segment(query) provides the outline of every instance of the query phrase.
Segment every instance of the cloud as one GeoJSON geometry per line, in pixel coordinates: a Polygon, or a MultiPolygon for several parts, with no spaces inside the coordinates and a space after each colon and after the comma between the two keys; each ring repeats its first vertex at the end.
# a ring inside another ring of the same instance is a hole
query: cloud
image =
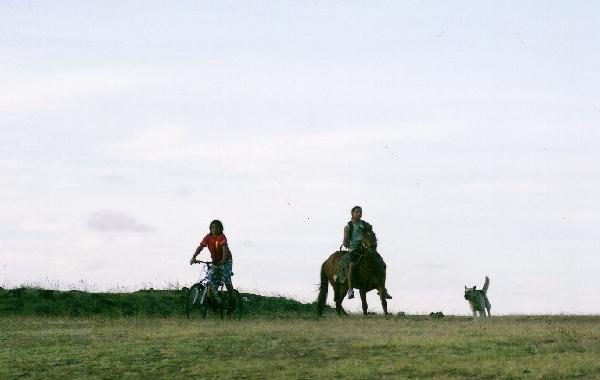
{"type": "Polygon", "coordinates": [[[102,232],[122,232],[145,233],[156,230],[154,228],[139,222],[134,218],[128,215],[109,210],[102,210],[94,213],[89,218],[87,223],[88,227],[94,230],[102,232]]]}
{"type": "Polygon", "coordinates": [[[3,73],[0,77],[0,81],[6,84],[0,90],[0,112],[28,112],[41,109],[54,109],[58,107],[72,107],[83,99],[113,96],[135,90],[139,91],[165,83],[165,74],[160,68],[145,66],[110,66],[87,69],[73,69],[62,72],[44,72],[40,73],[30,72],[25,73],[17,72],[3,73]]]}
{"type": "Polygon", "coordinates": [[[178,188],[176,192],[177,196],[182,197],[188,197],[192,195],[195,191],[193,187],[188,185],[183,185],[178,188]]]}
{"type": "MultiPolygon", "coordinates": [[[[209,131],[204,131],[200,134],[192,128],[182,125],[170,124],[146,128],[141,131],[137,130],[129,136],[120,136],[115,142],[104,145],[102,149],[107,158],[122,160],[163,163],[182,161],[188,163],[192,161],[204,162],[217,156],[221,162],[227,162],[229,166],[239,166],[241,162],[247,162],[249,157],[256,161],[264,162],[270,160],[277,162],[288,160],[295,162],[326,152],[330,152],[331,160],[339,152],[343,152],[362,149],[375,146],[388,150],[399,149],[396,145],[436,143],[448,138],[450,131],[437,129],[435,125],[406,126],[402,128],[395,126],[380,126],[375,133],[365,133],[362,127],[331,128],[324,131],[304,132],[301,136],[294,132],[281,132],[249,136],[241,130],[226,139],[209,131]]],[[[244,166],[250,169],[258,165],[253,163],[244,166]]],[[[337,155],[341,160],[345,160],[344,155],[337,155]]]]}
{"type": "Polygon", "coordinates": [[[129,179],[125,176],[121,175],[111,174],[110,175],[106,175],[99,177],[100,180],[107,183],[118,184],[124,184],[129,183],[129,179]]]}
{"type": "Polygon", "coordinates": [[[239,246],[243,248],[252,248],[256,247],[256,245],[253,241],[247,240],[243,240],[239,242],[239,246]]]}

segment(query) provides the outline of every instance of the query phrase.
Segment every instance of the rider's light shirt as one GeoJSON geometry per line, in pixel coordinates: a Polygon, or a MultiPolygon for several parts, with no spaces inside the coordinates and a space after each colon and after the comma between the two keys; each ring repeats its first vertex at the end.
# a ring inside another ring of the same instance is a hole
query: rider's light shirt
{"type": "MultiPolygon", "coordinates": [[[[223,246],[227,245],[227,240],[224,234],[220,234],[215,236],[209,233],[201,241],[200,245],[209,249],[211,256],[212,262],[218,262],[222,261],[223,255],[223,246]]],[[[228,261],[232,259],[232,254],[230,249],[229,254],[228,261]]]]}
{"type": "Polygon", "coordinates": [[[352,227],[350,242],[349,241],[350,246],[350,250],[354,250],[361,246],[361,242],[362,244],[363,233],[366,228],[365,224],[361,221],[360,221],[356,223],[352,221],[348,224],[352,227]]]}

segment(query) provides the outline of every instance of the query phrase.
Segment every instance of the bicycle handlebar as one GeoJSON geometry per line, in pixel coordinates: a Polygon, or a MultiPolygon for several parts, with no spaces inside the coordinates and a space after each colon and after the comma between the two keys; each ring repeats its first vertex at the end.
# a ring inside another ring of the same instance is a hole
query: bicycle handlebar
{"type": "Polygon", "coordinates": [[[197,264],[202,263],[207,265],[208,266],[215,266],[219,267],[224,265],[225,264],[220,264],[212,262],[199,260],[194,260],[194,264],[197,264]]]}
{"type": "Polygon", "coordinates": [[[212,262],[205,261],[199,260],[194,260],[193,264],[194,262],[194,264],[201,263],[208,264],[212,264],[212,262]]]}

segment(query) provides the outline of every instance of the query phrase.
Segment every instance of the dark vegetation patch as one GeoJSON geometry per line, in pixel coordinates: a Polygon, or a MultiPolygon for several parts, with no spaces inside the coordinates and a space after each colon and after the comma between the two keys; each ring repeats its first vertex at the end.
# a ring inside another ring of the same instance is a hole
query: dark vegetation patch
{"type": "MultiPolygon", "coordinates": [[[[92,293],[74,290],[70,291],[62,291],[31,288],[0,289],[0,316],[14,315],[29,316],[85,316],[98,315],[112,317],[147,316],[165,317],[186,315],[184,307],[188,289],[176,290],[144,290],[128,293],[92,293]]],[[[244,313],[249,316],[256,315],[279,318],[313,317],[314,313],[314,304],[306,304],[284,297],[270,297],[247,293],[242,293],[244,305],[244,313]]]]}

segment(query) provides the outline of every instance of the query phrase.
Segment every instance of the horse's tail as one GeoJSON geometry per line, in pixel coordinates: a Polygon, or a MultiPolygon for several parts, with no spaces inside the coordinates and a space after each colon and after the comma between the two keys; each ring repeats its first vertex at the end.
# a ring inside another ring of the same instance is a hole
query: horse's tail
{"type": "Polygon", "coordinates": [[[322,315],[325,305],[328,293],[328,281],[325,269],[325,262],[321,268],[320,276],[321,282],[320,280],[319,293],[317,300],[317,313],[320,317],[322,315]]]}

